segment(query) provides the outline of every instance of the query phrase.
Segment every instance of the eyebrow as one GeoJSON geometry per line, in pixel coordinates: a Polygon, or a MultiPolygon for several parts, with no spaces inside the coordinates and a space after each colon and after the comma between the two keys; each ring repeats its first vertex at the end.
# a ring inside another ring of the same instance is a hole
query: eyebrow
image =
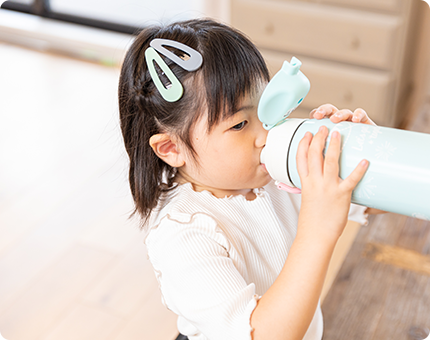
{"type": "Polygon", "coordinates": [[[255,105],[250,105],[252,104],[248,105],[241,106],[231,114],[222,118],[222,122],[223,121],[229,124],[231,123],[230,120],[234,119],[234,116],[241,111],[243,111],[255,109],[255,105]]]}
{"type": "Polygon", "coordinates": [[[242,106],[237,109],[234,113],[235,114],[241,111],[246,110],[250,110],[255,108],[255,106],[253,105],[244,105],[246,106],[242,106]]]}

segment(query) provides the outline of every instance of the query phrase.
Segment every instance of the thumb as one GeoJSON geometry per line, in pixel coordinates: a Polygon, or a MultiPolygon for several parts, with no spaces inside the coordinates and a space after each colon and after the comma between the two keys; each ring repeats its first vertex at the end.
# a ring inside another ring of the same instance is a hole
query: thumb
{"type": "Polygon", "coordinates": [[[345,190],[350,191],[352,192],[354,189],[358,184],[365,174],[368,168],[369,164],[370,163],[366,160],[362,160],[359,164],[353,171],[341,184],[341,185],[345,190]]]}

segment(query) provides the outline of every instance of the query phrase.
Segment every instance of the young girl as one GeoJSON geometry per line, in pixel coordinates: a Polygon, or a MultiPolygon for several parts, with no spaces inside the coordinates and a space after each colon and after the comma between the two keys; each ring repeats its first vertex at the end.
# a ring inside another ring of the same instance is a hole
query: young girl
{"type": "MultiPolygon", "coordinates": [[[[260,153],[265,144],[267,134],[257,116],[257,107],[260,96],[269,79],[268,70],[262,57],[253,44],[237,30],[210,20],[193,20],[162,27],[148,27],[139,34],[127,54],[121,72],[119,91],[121,127],[130,162],[129,180],[137,212],[142,218],[149,258],[154,268],[166,307],[178,315],[178,330],[192,340],[291,339],[320,340],[324,331],[319,298],[330,259],[336,243],[349,218],[362,223],[366,223],[366,208],[350,205],[351,193],[366,171],[367,162],[363,161],[347,179],[340,180],[338,165],[340,146],[340,135],[334,131],[324,159],[322,154],[329,131],[324,127],[314,136],[308,133],[300,143],[297,160],[302,186],[302,195],[294,195],[278,190],[260,161],[260,153]],[[186,67],[189,60],[193,67],[186,67]]],[[[317,119],[328,117],[335,123],[345,120],[373,124],[363,110],[338,110],[331,105],[324,105],[310,114],[317,119]]]]}

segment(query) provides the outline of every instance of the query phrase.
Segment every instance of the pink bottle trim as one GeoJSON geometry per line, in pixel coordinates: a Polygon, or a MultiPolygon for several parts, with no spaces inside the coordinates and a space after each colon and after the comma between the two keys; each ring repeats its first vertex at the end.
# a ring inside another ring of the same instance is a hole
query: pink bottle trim
{"type": "Polygon", "coordinates": [[[275,182],[275,185],[276,183],[278,189],[285,191],[289,193],[296,194],[301,194],[301,189],[289,186],[284,183],[279,182],[275,182]]]}

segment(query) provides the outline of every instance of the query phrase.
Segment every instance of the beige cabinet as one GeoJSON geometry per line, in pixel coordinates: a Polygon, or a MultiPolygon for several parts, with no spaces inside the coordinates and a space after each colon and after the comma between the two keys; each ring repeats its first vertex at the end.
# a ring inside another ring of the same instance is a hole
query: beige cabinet
{"type": "Polygon", "coordinates": [[[292,56],[298,57],[303,63],[302,70],[311,81],[311,92],[294,116],[307,116],[311,109],[325,103],[332,103],[341,108],[364,108],[379,125],[396,126],[403,119],[399,115],[399,107],[408,90],[408,68],[411,64],[406,62],[406,58],[411,55],[409,34],[413,31],[417,0],[316,0],[312,1],[274,0],[232,0],[231,11],[231,19],[232,25],[247,34],[259,48],[267,62],[272,76],[280,68],[284,60],[290,60],[292,56]]]}

